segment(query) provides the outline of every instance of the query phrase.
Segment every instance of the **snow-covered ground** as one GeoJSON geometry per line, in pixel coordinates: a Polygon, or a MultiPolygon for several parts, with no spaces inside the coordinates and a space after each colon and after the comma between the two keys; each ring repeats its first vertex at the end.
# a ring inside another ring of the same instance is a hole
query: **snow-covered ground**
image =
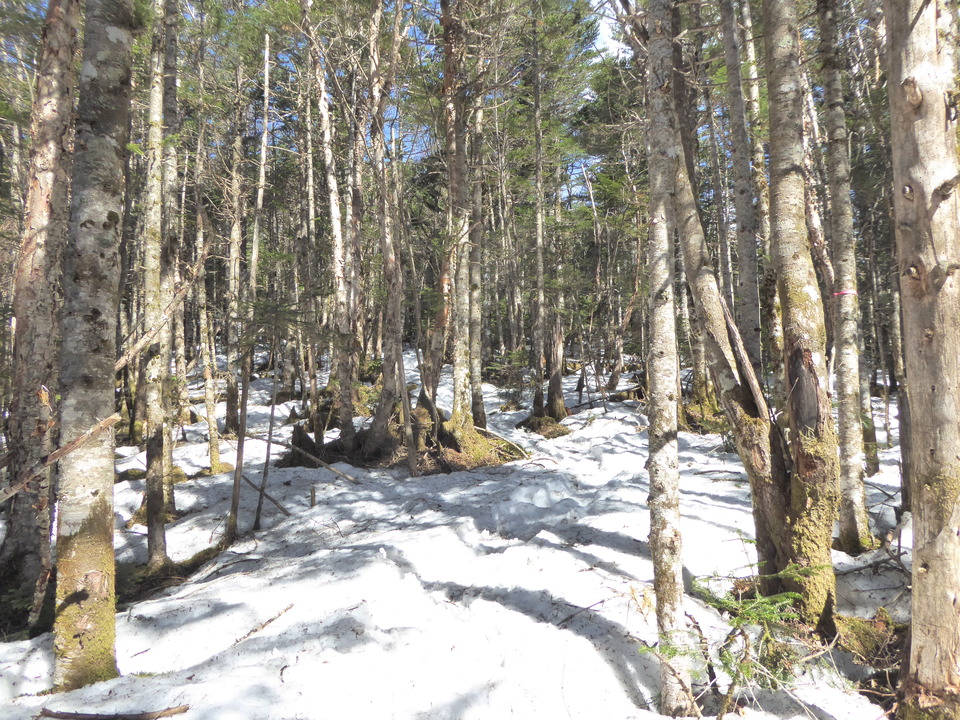
{"type": "MultiPolygon", "coordinates": [[[[51,637],[0,645],[0,720],[33,718],[41,708],[84,713],[139,713],[188,704],[185,719],[489,720],[506,718],[608,720],[661,717],[656,713],[659,660],[643,646],[657,643],[648,531],[645,418],[638,403],[601,403],[564,420],[572,434],[550,441],[514,428],[529,411],[500,412],[506,393],[485,385],[490,428],[528,450],[529,458],[490,469],[413,478],[398,470],[368,471],[337,465],[360,482],[354,485],[326,469],[269,468],[268,492],[290,515],[265,502],[261,531],[251,532],[257,492],[244,484],[240,522],[243,538],[180,585],[125,609],[117,616],[119,678],[65,694],[37,696],[51,685],[51,637]]],[[[690,575],[721,593],[733,577],[750,575],[754,560],[749,487],[736,455],[724,452],[720,437],[680,435],[684,565],[690,575]]],[[[800,664],[796,683],[775,690],[747,684],[740,693],[741,717],[873,720],[884,716],[836,668],[850,664],[837,651],[800,664]]],[[[197,477],[177,486],[177,506],[184,516],[167,528],[168,550],[176,561],[218,542],[228,510],[231,476],[197,477]]],[[[910,612],[904,577],[883,569],[876,554],[854,559],[835,552],[839,574],[838,611],[871,618],[881,604],[900,620],[910,612]]],[[[146,556],[145,527],[123,527],[142,499],[142,480],[116,485],[117,560],[142,562],[146,556]]],[[[897,449],[884,451],[884,467],[867,489],[873,515],[887,525],[898,498],[897,449]]],[[[731,629],[728,617],[689,594],[684,607],[705,634],[714,654],[731,629]]],[[[255,433],[266,433],[271,382],[254,383],[249,417],[255,433]]],[[[175,452],[176,463],[190,476],[208,465],[204,443],[183,443],[175,452]]],[[[265,458],[266,442],[247,440],[245,474],[259,484],[265,458]]],[[[119,451],[118,469],[143,466],[144,455],[131,448],[119,451]]],[[[224,461],[233,463],[234,444],[223,442],[224,461]]],[[[449,408],[449,375],[438,403],[449,408]]],[[[569,406],[576,403],[575,377],[569,379],[569,406]]],[[[288,440],[292,426],[279,427],[277,436],[288,440]]],[[[276,412],[280,422],[290,413],[287,405],[276,412]]],[[[201,423],[190,431],[195,440],[204,429],[201,423]]],[[[707,682],[700,662],[699,689],[707,682]]],[[[722,690],[728,679],[718,667],[722,690]]]]}

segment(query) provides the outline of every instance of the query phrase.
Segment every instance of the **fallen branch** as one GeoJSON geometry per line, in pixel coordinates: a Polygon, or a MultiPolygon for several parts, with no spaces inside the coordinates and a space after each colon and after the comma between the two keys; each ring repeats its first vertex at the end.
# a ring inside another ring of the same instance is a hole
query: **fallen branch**
{"type": "Polygon", "coordinates": [[[58,461],[65,456],[76,450],[107,429],[111,427],[121,420],[120,414],[116,413],[102,420],[73,440],[57,449],[39,461],[8,488],[0,491],[0,505],[4,502],[26,488],[28,484],[40,477],[44,470],[58,461]]]}
{"type": "MultiPolygon", "coordinates": [[[[264,497],[272,502],[285,516],[290,517],[292,513],[285,508],[273,497],[263,490],[264,497]]],[[[241,473],[242,479],[248,483],[252,487],[260,493],[261,488],[250,479],[245,474],[241,473]]]]}
{"type": "Polygon", "coordinates": [[[240,643],[266,627],[287,612],[295,605],[290,604],[275,615],[263,622],[235,641],[234,642],[231,647],[238,645],[240,643]]]}
{"type": "Polygon", "coordinates": [[[503,436],[492,431],[487,428],[482,428],[475,425],[475,429],[479,432],[488,436],[494,438],[503,442],[510,446],[519,452],[521,458],[525,459],[529,458],[529,454],[521,447],[517,444],[503,436]]]}
{"type": "Polygon", "coordinates": [[[189,709],[189,705],[181,705],[161,710],[136,713],[87,713],[58,711],[44,708],[40,709],[40,717],[56,718],[67,720],[153,720],[184,713],[189,709]]]}

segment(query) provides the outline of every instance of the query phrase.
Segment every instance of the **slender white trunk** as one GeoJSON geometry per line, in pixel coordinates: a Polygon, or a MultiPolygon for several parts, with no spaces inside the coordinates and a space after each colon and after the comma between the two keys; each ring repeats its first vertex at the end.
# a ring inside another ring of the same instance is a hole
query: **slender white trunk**
{"type": "Polygon", "coordinates": [[[683,158],[672,124],[673,118],[670,87],[673,74],[672,45],[672,0],[651,0],[648,14],[649,54],[647,97],[650,118],[647,134],[650,182],[648,260],[651,351],[648,357],[650,436],[648,467],[650,487],[650,543],[653,556],[657,622],[661,645],[660,712],[674,717],[692,714],[695,707],[690,689],[689,640],[683,615],[682,540],[680,532],[678,452],[678,361],[674,289],[675,257],[673,246],[674,224],[672,208],[677,163],[683,158]]]}
{"type": "Polygon", "coordinates": [[[850,195],[850,164],[836,22],[836,0],[818,0],[821,33],[820,56],[824,69],[825,120],[828,142],[827,170],[830,188],[830,212],[834,273],[833,307],[834,348],[838,413],[838,442],[840,453],[840,548],[854,555],[870,546],[870,532],[867,521],[863,480],[863,435],[860,411],[859,326],[856,244],[850,195]]]}
{"type": "MultiPolygon", "coordinates": [[[[165,0],[153,0],[154,25],[152,31],[152,44],[149,62],[150,78],[148,113],[147,164],[144,193],[143,270],[144,332],[150,332],[164,324],[162,282],[164,260],[168,260],[163,251],[164,236],[163,229],[164,218],[163,195],[164,180],[163,153],[163,114],[165,33],[164,16],[165,0]]],[[[168,562],[164,522],[164,448],[167,437],[164,386],[169,370],[169,346],[163,342],[165,334],[162,330],[143,356],[141,382],[145,383],[146,421],[144,436],[146,441],[147,461],[145,501],[147,514],[148,565],[156,569],[168,562]]]]}

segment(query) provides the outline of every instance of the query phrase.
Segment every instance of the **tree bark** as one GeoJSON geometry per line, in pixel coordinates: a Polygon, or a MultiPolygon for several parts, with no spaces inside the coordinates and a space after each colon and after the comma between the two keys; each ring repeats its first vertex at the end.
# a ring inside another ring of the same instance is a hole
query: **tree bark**
{"type": "Polygon", "coordinates": [[[441,22],[443,33],[444,80],[443,91],[444,150],[447,167],[448,193],[449,262],[454,269],[453,295],[454,311],[452,327],[453,363],[453,404],[451,417],[446,426],[462,450],[466,440],[475,433],[470,378],[470,200],[467,172],[467,116],[466,89],[462,83],[464,44],[461,0],[440,0],[441,22]]]}
{"type": "Polygon", "coordinates": [[[355,438],[353,396],[354,364],[356,339],[350,321],[350,304],[348,280],[348,261],[343,229],[343,216],[334,146],[333,128],[327,91],[326,71],[321,60],[321,49],[310,15],[313,0],[301,0],[301,8],[307,35],[316,86],[321,136],[320,143],[326,179],[327,199],[332,245],[332,259],[335,303],[334,322],[336,377],[339,384],[339,410],[340,442],[347,453],[353,450],[355,438]]]}
{"type": "Polygon", "coordinates": [[[240,419],[238,375],[240,358],[240,307],[242,232],[242,220],[244,213],[242,170],[243,155],[242,134],[244,105],[243,98],[243,66],[239,63],[235,69],[235,77],[232,140],[230,154],[229,205],[230,226],[227,263],[225,336],[227,373],[225,430],[229,433],[239,433],[240,419]]]}
{"type": "Polygon", "coordinates": [[[912,410],[906,432],[910,442],[905,455],[914,521],[913,602],[909,664],[902,686],[904,718],[942,719],[960,717],[960,626],[957,622],[956,598],[960,595],[960,543],[956,542],[960,515],[960,319],[960,205],[954,32],[948,3],[919,0],[886,0],[888,79],[893,155],[895,224],[899,266],[908,403],[912,410]]]}
{"type": "Polygon", "coordinates": [[[772,260],[770,242],[769,196],[766,169],[766,156],[762,126],[760,102],[760,85],[754,27],[753,29],[751,3],[747,0],[740,0],[740,34],[745,84],[745,106],[748,124],[751,132],[753,196],[756,200],[758,247],[763,259],[760,263],[759,274],[761,321],[767,352],[765,358],[767,370],[774,380],[772,387],[774,397],[779,396],[783,375],[783,329],[776,280],[776,269],[772,260]]]}
{"type": "Polygon", "coordinates": [[[787,579],[787,586],[801,593],[800,614],[804,621],[830,629],[835,598],[835,580],[830,552],[833,525],[837,510],[837,443],[827,391],[826,349],[823,308],[811,256],[805,218],[803,164],[803,100],[799,58],[797,9],[792,0],[764,0],[764,14],[767,81],[770,106],[771,245],[778,272],[778,288],[783,310],[785,394],[791,453],[790,502],[788,509],[792,560],[803,573],[787,579]]]}
{"type": "MultiPolygon", "coordinates": [[[[127,144],[131,70],[135,15],[131,0],[87,0],[82,74],[80,78],[69,242],[64,259],[64,301],[62,343],[73,351],[61,371],[61,443],[67,443],[113,412],[115,387],[116,320],[119,303],[119,242],[123,213],[124,155],[127,144]]],[[[114,448],[113,433],[104,433],[61,460],[57,541],[57,613],[54,629],[54,686],[59,689],[71,689],[116,676],[113,523],[114,448]]]]}
{"type": "MultiPolygon", "coordinates": [[[[221,468],[219,441],[219,430],[216,417],[216,384],[217,372],[214,336],[208,310],[207,293],[206,266],[200,255],[205,244],[205,236],[211,229],[203,198],[202,187],[205,171],[205,165],[204,128],[202,124],[198,130],[196,160],[194,166],[194,201],[196,213],[196,252],[198,273],[194,292],[197,309],[200,340],[201,361],[204,387],[204,399],[208,431],[209,465],[212,474],[219,472],[221,468]]],[[[205,43],[201,39],[199,55],[198,74],[199,93],[202,97],[205,89],[205,66],[202,59],[205,54],[205,43]]],[[[205,19],[201,14],[201,38],[205,19]]]]}
{"type": "Polygon", "coordinates": [[[543,167],[544,163],[541,88],[541,70],[539,61],[540,39],[537,30],[538,24],[542,22],[542,5],[537,1],[533,20],[534,26],[532,41],[532,59],[533,109],[535,157],[535,192],[534,203],[535,223],[534,246],[535,268],[535,292],[532,335],[532,352],[534,368],[534,394],[532,416],[545,417],[543,386],[545,379],[546,309],[545,287],[544,194],[543,167]]]}
{"type": "Polygon", "coordinates": [[[820,53],[824,77],[825,120],[828,142],[827,172],[829,180],[834,278],[833,302],[834,318],[834,349],[838,411],[838,442],[840,453],[840,546],[846,553],[858,554],[872,545],[868,526],[863,481],[863,434],[860,403],[859,364],[859,308],[856,267],[856,252],[850,182],[850,163],[840,68],[839,45],[836,16],[837,0],[818,0],[818,12],[820,20],[820,53]]]}
{"type": "Polygon", "coordinates": [[[754,207],[754,190],[751,171],[751,149],[741,75],[740,45],[737,34],[737,19],[733,0],[719,0],[723,30],[724,56],[726,65],[734,200],[736,216],[738,267],[737,292],[738,304],[737,311],[738,327],[755,370],[759,374],[761,367],[761,324],[758,288],[758,229],[757,214],[754,207]]]}
{"type": "Polygon", "coordinates": [[[469,289],[470,376],[472,413],[475,426],[483,428],[487,426],[482,387],[483,351],[483,275],[481,268],[484,234],[483,211],[483,175],[484,111],[482,107],[476,110],[471,130],[471,141],[474,170],[472,180],[473,191],[472,195],[469,255],[469,289]]]}
{"type": "MultiPolygon", "coordinates": [[[[14,340],[13,373],[7,434],[11,454],[10,485],[52,450],[57,438],[55,400],[58,388],[60,304],[59,300],[60,264],[69,218],[70,157],[65,154],[73,135],[72,115],[76,82],[73,61],[78,45],[80,6],[78,0],[50,0],[44,27],[31,126],[33,140],[25,204],[24,227],[14,278],[12,309],[17,322],[14,340]]],[[[26,588],[34,597],[33,609],[26,621],[35,627],[52,568],[51,535],[54,502],[51,470],[45,470],[38,481],[13,500],[0,553],[0,577],[5,588],[26,588]]],[[[19,188],[12,188],[12,194],[19,194],[19,188]]]]}
{"type": "Polygon", "coordinates": [[[647,138],[650,185],[648,257],[650,324],[650,351],[647,364],[649,388],[650,446],[648,464],[650,491],[650,545],[653,558],[658,634],[668,650],[661,653],[659,709],[661,713],[675,717],[693,714],[694,704],[690,690],[689,639],[683,613],[682,544],[680,528],[678,450],[678,360],[674,287],[675,280],[674,227],[672,201],[676,179],[676,163],[681,152],[672,126],[671,82],[673,70],[671,20],[672,0],[651,0],[648,13],[649,51],[647,79],[647,100],[649,119],[647,138]]]}
{"type": "MultiPolygon", "coordinates": [[[[164,240],[164,114],[165,0],[153,0],[153,24],[149,62],[150,76],[148,111],[147,163],[143,205],[143,273],[144,333],[169,324],[163,317],[164,303],[162,288],[163,264],[170,259],[163,250],[164,240]]],[[[169,346],[164,340],[169,336],[162,328],[141,358],[141,382],[145,385],[146,421],[144,432],[147,456],[145,499],[147,520],[148,568],[157,569],[169,562],[166,550],[164,492],[165,473],[164,460],[167,415],[164,389],[169,371],[169,346]]]]}
{"type": "MultiPolygon", "coordinates": [[[[402,351],[404,284],[399,248],[395,234],[394,217],[386,156],[385,122],[390,90],[393,82],[399,50],[401,12],[395,12],[392,44],[385,68],[380,52],[380,28],[383,6],[382,0],[371,0],[371,20],[369,36],[370,60],[370,96],[371,108],[370,137],[371,159],[377,195],[377,213],[387,299],[383,335],[383,386],[380,398],[364,448],[364,454],[374,454],[386,446],[393,432],[391,424],[398,410],[406,416],[407,410],[402,398],[407,393],[402,351]]],[[[410,457],[411,468],[415,468],[415,457],[410,457]]]]}

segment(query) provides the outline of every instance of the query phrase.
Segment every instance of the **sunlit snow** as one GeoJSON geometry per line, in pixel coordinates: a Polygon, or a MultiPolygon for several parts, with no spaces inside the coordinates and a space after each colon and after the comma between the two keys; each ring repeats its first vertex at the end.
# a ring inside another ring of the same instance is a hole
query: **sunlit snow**
{"type": "MultiPolygon", "coordinates": [[[[119,678],[65,694],[36,696],[51,685],[52,638],[0,644],[0,720],[33,718],[40,709],[91,713],[140,713],[189,704],[183,718],[230,720],[346,719],[353,720],[475,719],[618,720],[661,717],[656,713],[659,660],[643,646],[657,641],[648,532],[645,417],[640,403],[604,402],[594,389],[595,404],[563,421],[572,434],[550,441],[514,428],[529,411],[500,412],[508,392],[485,385],[490,428],[528,450],[529,458],[484,470],[411,478],[401,470],[361,470],[341,464],[336,467],[361,481],[354,486],[326,469],[270,468],[267,492],[292,514],[287,518],[268,500],[259,533],[250,531],[258,494],[244,484],[240,541],[181,584],[117,614],[119,678]]],[[[737,456],[725,451],[721,437],[682,433],[679,437],[685,574],[722,593],[732,577],[749,575],[754,561],[749,486],[737,456]]],[[[794,685],[774,690],[746,684],[739,696],[742,718],[875,720],[883,716],[838,670],[852,664],[837,651],[807,661],[794,685]]],[[[184,517],[167,528],[168,549],[174,560],[183,560],[220,539],[229,503],[230,475],[195,478],[177,486],[177,504],[184,517]]],[[[881,604],[902,620],[909,612],[904,576],[877,566],[878,554],[854,559],[837,552],[839,611],[871,617],[881,604]]],[[[145,561],[145,527],[124,525],[141,501],[142,480],[116,485],[117,560],[145,561]]],[[[868,503],[881,528],[890,531],[898,484],[897,449],[883,451],[883,472],[870,480],[868,503]]],[[[689,594],[684,607],[715,651],[730,629],[727,618],[689,594]]],[[[188,476],[207,466],[204,423],[198,423],[174,454],[188,476]]],[[[251,393],[251,433],[266,435],[271,381],[256,380],[251,393]]],[[[267,443],[250,439],[246,444],[245,474],[259,483],[267,443]]],[[[117,468],[142,467],[145,456],[134,448],[120,448],[117,468]]],[[[439,399],[441,408],[450,404],[450,372],[446,373],[439,399]]],[[[577,404],[576,377],[567,378],[568,405],[577,404]]],[[[235,444],[222,442],[223,461],[234,462],[235,444]]],[[[696,690],[703,691],[707,680],[701,659],[696,690]]],[[[415,360],[408,356],[409,380],[416,381],[415,360]]],[[[730,680],[717,666],[721,692],[730,680]]],[[[277,409],[280,422],[289,415],[290,405],[277,409]]],[[[289,440],[292,425],[277,430],[289,440]]]]}

